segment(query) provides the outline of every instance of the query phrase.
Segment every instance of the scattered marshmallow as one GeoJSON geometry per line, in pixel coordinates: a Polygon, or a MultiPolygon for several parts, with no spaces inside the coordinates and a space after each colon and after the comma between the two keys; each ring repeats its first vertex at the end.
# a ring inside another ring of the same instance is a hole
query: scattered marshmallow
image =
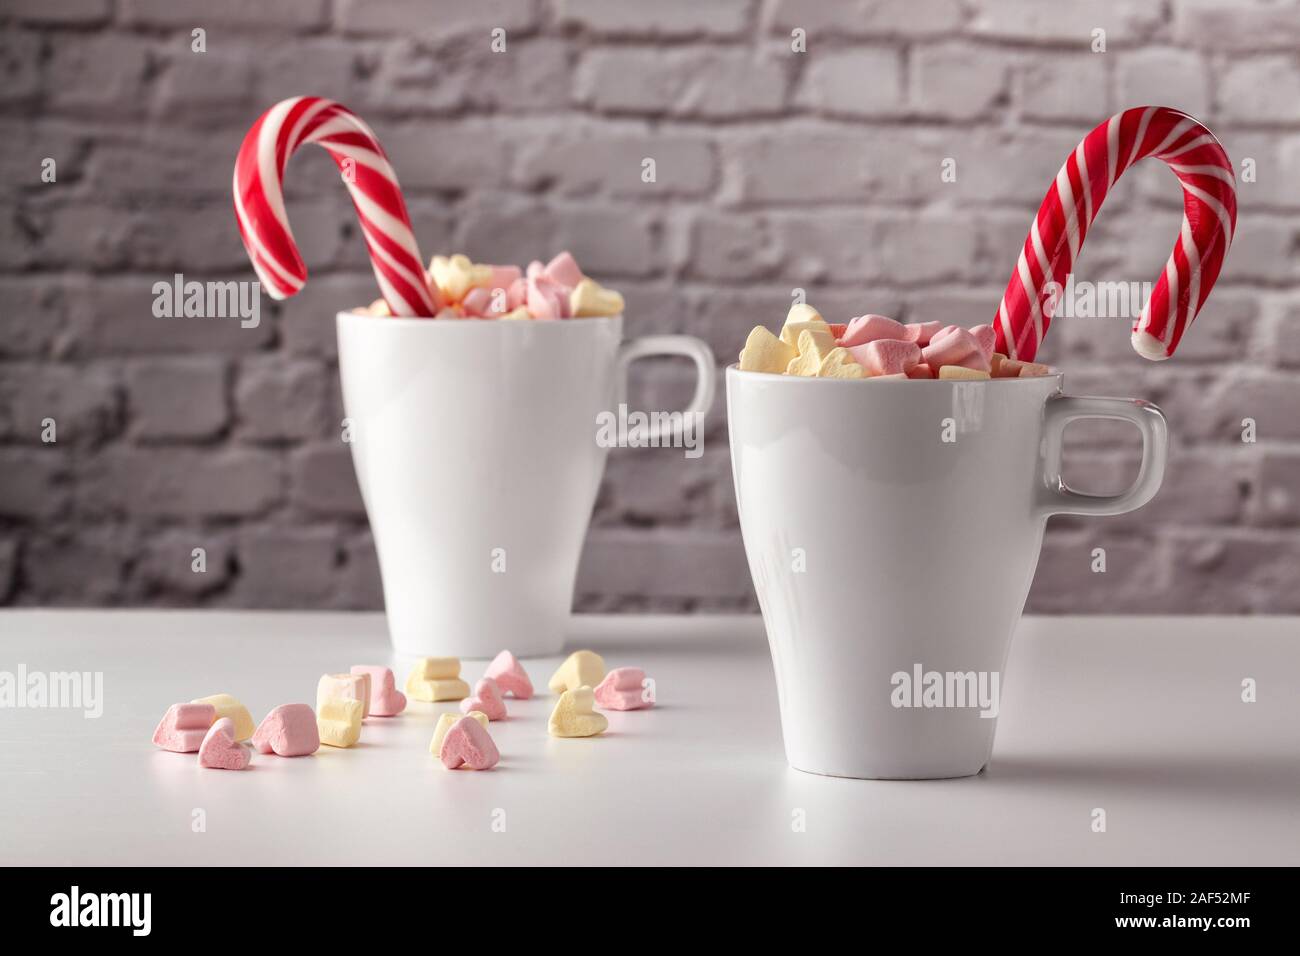
{"type": "Polygon", "coordinates": [[[502,694],[511,694],[517,699],[529,699],[534,695],[534,689],[530,679],[522,665],[509,650],[502,650],[487,667],[484,677],[495,680],[502,694]]]}
{"type": "Polygon", "coordinates": [[[356,700],[362,704],[363,718],[369,715],[371,688],[371,679],[369,673],[349,674],[326,674],[319,679],[317,690],[317,710],[327,700],[336,698],[356,700]]]}
{"type": "Polygon", "coordinates": [[[204,737],[198,751],[198,762],[200,766],[213,769],[242,770],[249,766],[253,748],[236,740],[236,724],[230,717],[220,717],[211,726],[204,737]]]}
{"type": "Polygon", "coordinates": [[[550,735],[558,737],[591,737],[602,733],[608,728],[608,719],[602,714],[593,711],[595,700],[592,688],[585,685],[571,690],[565,690],[561,695],[548,721],[548,728],[550,735]]]}
{"type": "Polygon", "coordinates": [[[459,700],[468,696],[470,692],[468,684],[460,679],[460,661],[456,658],[422,658],[417,660],[406,681],[405,692],[411,699],[429,702],[459,700]]]}
{"type": "Polygon", "coordinates": [[[448,712],[440,714],[430,745],[430,753],[436,756],[440,756],[443,742],[448,731],[460,720],[464,717],[471,717],[478,721],[485,729],[488,725],[488,716],[480,711],[471,711],[465,715],[448,712]]]}
{"type": "Polygon", "coordinates": [[[466,716],[456,722],[446,733],[441,745],[439,756],[445,768],[454,770],[463,767],[475,770],[489,770],[499,762],[500,754],[488,731],[474,717],[466,716]]]}
{"type": "Polygon", "coordinates": [[[209,703],[178,703],[170,706],[157,727],[152,738],[155,745],[167,751],[182,753],[192,753],[198,751],[208,730],[217,718],[215,707],[209,703]]]}
{"type": "Polygon", "coordinates": [[[357,699],[331,698],[319,705],[317,712],[317,726],[321,744],[339,748],[349,748],[356,744],[360,737],[363,715],[363,704],[357,699]]]}
{"type": "Polygon", "coordinates": [[[369,681],[369,697],[368,716],[389,717],[398,715],[405,709],[407,702],[405,695],[395,687],[395,678],[391,669],[381,665],[353,665],[350,669],[352,675],[365,675],[369,681]]]}
{"type": "Polygon", "coordinates": [[[290,757],[310,755],[316,752],[321,744],[316,716],[311,707],[300,702],[276,706],[258,726],[252,737],[252,745],[259,753],[290,757]]]}
{"type": "Polygon", "coordinates": [[[652,707],[654,703],[653,697],[645,685],[646,677],[644,670],[636,667],[624,667],[611,670],[593,690],[595,702],[605,709],[622,711],[652,707]]]}
{"type": "Polygon", "coordinates": [[[605,665],[601,656],[590,650],[581,650],[571,653],[549,679],[548,686],[552,692],[558,694],[584,686],[593,687],[601,681],[605,674],[605,665]]]}
{"type": "Polygon", "coordinates": [[[196,704],[211,704],[215,709],[216,715],[215,719],[229,718],[233,721],[235,738],[238,742],[250,739],[256,727],[248,710],[241,702],[231,695],[227,694],[217,694],[190,701],[196,704]]]}
{"type": "Polygon", "coordinates": [[[459,708],[463,714],[475,711],[483,712],[490,720],[504,720],[507,716],[506,706],[496,681],[490,678],[484,678],[476,683],[473,695],[460,701],[459,708]]]}

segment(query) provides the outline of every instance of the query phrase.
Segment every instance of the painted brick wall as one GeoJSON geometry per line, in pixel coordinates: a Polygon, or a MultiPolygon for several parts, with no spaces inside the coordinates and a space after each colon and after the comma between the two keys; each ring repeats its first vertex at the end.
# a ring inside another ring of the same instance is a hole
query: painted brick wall
{"type": "MultiPolygon", "coordinates": [[[[1255,180],[1242,183],[1239,234],[1216,293],[1174,361],[1154,366],[1133,355],[1119,319],[1058,319],[1043,357],[1066,368],[1071,391],[1146,397],[1164,406],[1175,434],[1168,481],[1153,505],[1122,519],[1052,521],[1030,604],[1038,611],[1300,612],[1300,10],[1294,2],[1187,0],[1049,3],[1038,0],[641,0],[414,2],[407,0],[7,0],[0,30],[0,601],[21,605],[132,604],[286,607],[379,607],[375,556],[339,424],[341,416],[331,310],[375,296],[348,200],[323,152],[294,159],[288,203],[313,278],[304,293],[245,330],[236,321],[153,318],[151,284],[181,271],[190,279],[252,278],[229,211],[230,166],[241,135],[262,107],[304,91],[340,99],[362,113],[382,137],[406,188],[423,248],[516,263],[571,247],[588,270],[627,294],[630,333],[694,332],[731,362],[753,323],[778,324],[797,286],[830,317],[875,312],[972,324],[990,320],[1033,211],[1064,156],[1091,126],[1119,108],[1153,102],[1182,107],[1207,121],[1255,180]],[[207,573],[189,570],[193,547],[208,549],[207,573]],[[490,31],[505,28],[507,52],[490,52],[490,31]],[[42,419],[57,420],[57,443],[41,442],[42,419]],[[1106,548],[1107,573],[1090,571],[1095,547],[1106,548]],[[656,159],[657,183],[640,181],[645,157],[656,159]],[[56,159],[57,182],[40,181],[44,158],[56,159]],[[206,53],[191,51],[193,28],[206,30],[206,53]],[[1258,441],[1242,441],[1242,419],[1255,419],[1258,441]],[[941,162],[956,160],[956,182],[941,181],[941,162]],[[806,53],[792,51],[793,30],[806,31],[806,53]],[[1105,30],[1106,52],[1093,52],[1094,29],[1105,30]]],[[[753,607],[732,494],[723,414],[716,413],[700,460],[661,450],[615,450],[597,508],[577,598],[582,609],[732,609],[753,607]]],[[[1169,252],[1180,216],[1180,190],[1157,163],[1136,169],[1117,185],[1077,267],[1080,279],[1153,281],[1169,252]]],[[[1066,477],[1090,491],[1118,491],[1135,468],[1136,437],[1120,426],[1072,429],[1066,477]]],[[[634,397],[659,408],[681,405],[691,384],[687,370],[672,363],[639,368],[634,397]]]]}

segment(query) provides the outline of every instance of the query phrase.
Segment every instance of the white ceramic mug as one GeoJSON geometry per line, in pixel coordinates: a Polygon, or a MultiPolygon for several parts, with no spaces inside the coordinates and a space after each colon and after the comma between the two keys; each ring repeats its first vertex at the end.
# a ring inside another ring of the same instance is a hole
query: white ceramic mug
{"type": "MultiPolygon", "coordinates": [[[[787,758],[796,769],[835,776],[910,779],[978,774],[991,756],[997,707],[957,706],[972,674],[998,684],[1035,570],[1046,520],[1052,514],[1115,515],[1147,503],[1161,485],[1167,449],[1166,421],[1157,407],[1139,400],[1063,396],[1061,376],[972,382],[834,380],[742,372],[732,365],[726,375],[731,452],[742,534],[774,661],[787,758]],[[1130,488],[1117,496],[1092,496],[1069,489],[1060,478],[1061,438],[1067,422],[1080,418],[1117,418],[1135,424],[1144,439],[1141,470],[1130,488]],[[923,686],[932,674],[951,675],[952,694],[931,698],[949,706],[928,706],[908,685],[923,686]]],[[[1080,557],[1080,574],[1089,573],[1087,554],[1080,557]]]]}
{"type": "MultiPolygon", "coordinates": [[[[556,653],[563,645],[580,555],[608,450],[597,441],[599,413],[612,411],[625,393],[626,367],[633,359],[649,355],[685,355],[695,362],[699,378],[686,416],[708,412],[714,393],[714,359],[706,343],[690,336],[653,336],[622,344],[622,317],[550,321],[401,319],[342,312],[336,318],[345,413],[350,421],[353,459],[379,558],[390,635],[398,654],[485,658],[507,648],[520,656],[556,653]]],[[[646,441],[669,441],[652,427],[646,441]]]]}

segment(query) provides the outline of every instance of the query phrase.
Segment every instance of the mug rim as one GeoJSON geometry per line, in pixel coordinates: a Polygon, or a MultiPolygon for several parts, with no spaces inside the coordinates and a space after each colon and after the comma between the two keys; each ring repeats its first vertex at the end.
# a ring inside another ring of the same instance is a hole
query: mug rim
{"type": "MultiPolygon", "coordinates": [[[[853,385],[866,379],[850,379],[808,376],[800,376],[740,369],[737,361],[726,366],[725,374],[750,377],[760,377],[776,380],[807,383],[823,383],[841,385],[853,385]]],[[[995,383],[1028,382],[1037,381],[1062,380],[1065,372],[1050,366],[1050,374],[1025,378],[953,379],[909,379],[909,381],[921,384],[944,384],[983,385],[995,383]]]]}
{"type": "Polygon", "coordinates": [[[445,326],[458,328],[516,326],[524,327],[545,326],[562,326],[575,323],[585,326],[608,321],[621,321],[624,317],[623,312],[613,316],[594,316],[547,320],[543,319],[507,320],[497,317],[490,318],[470,317],[454,319],[437,319],[429,317],[413,317],[379,316],[361,313],[349,309],[336,312],[336,321],[348,320],[381,322],[396,327],[404,328],[445,326]]]}

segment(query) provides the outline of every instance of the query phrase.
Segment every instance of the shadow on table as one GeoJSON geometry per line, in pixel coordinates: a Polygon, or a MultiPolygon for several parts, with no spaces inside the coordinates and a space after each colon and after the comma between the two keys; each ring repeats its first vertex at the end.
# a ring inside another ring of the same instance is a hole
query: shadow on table
{"type": "Polygon", "coordinates": [[[1293,810],[1300,795],[1300,766],[1292,756],[1281,754],[1230,755],[1216,754],[1071,754],[1067,755],[1033,755],[995,756],[982,776],[990,782],[1021,786],[1032,785],[1076,788],[1082,785],[1104,788],[1109,793],[1121,792],[1139,793],[1166,792],[1186,798],[1197,797],[1237,804],[1274,805],[1293,810]]]}

